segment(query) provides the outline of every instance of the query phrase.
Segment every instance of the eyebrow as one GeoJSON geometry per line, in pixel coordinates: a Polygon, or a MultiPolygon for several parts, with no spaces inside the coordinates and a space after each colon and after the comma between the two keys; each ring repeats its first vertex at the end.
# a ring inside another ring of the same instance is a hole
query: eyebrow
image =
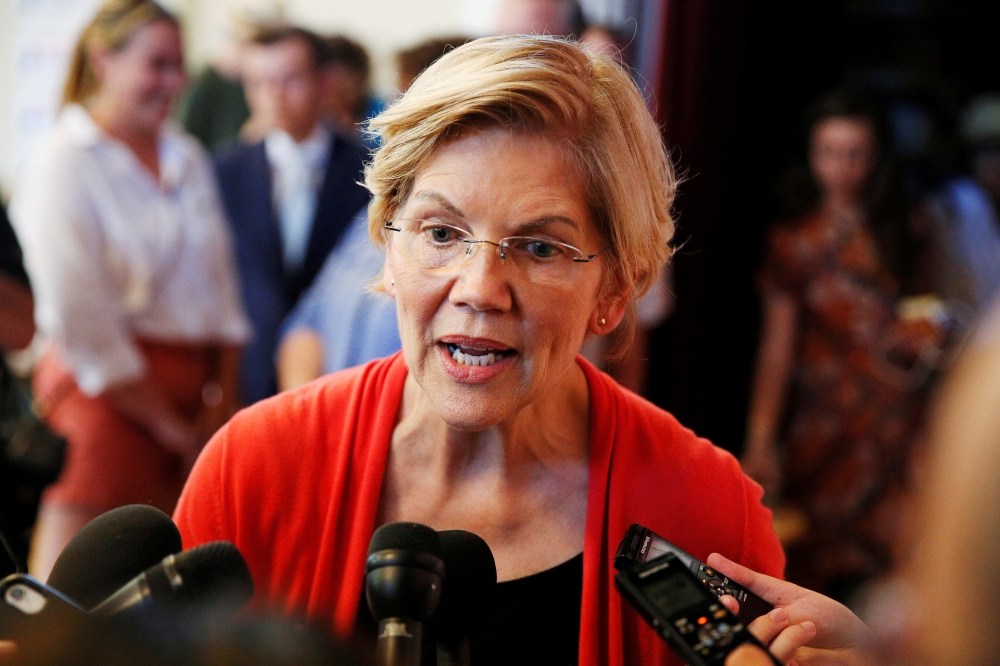
{"type": "MultiPolygon", "coordinates": [[[[518,226],[520,232],[530,231],[541,228],[550,224],[560,224],[568,226],[575,230],[581,229],[578,222],[572,218],[561,215],[548,215],[522,224],[518,226]]],[[[425,201],[431,201],[441,206],[454,216],[464,219],[465,215],[441,194],[431,191],[423,190],[414,195],[414,200],[425,201]]]]}
{"type": "Polygon", "coordinates": [[[528,231],[540,228],[552,224],[563,224],[579,231],[579,224],[572,218],[560,215],[551,215],[542,217],[523,224],[518,227],[523,231],[528,231]]]}
{"type": "Polygon", "coordinates": [[[433,191],[421,191],[414,196],[414,199],[419,200],[429,200],[438,204],[444,208],[450,213],[456,216],[464,219],[464,214],[443,196],[433,191]]]}

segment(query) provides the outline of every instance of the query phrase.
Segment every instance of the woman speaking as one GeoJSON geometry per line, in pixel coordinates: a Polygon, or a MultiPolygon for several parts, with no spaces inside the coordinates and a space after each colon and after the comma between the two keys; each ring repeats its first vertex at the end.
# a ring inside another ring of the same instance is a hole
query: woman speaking
{"type": "Polygon", "coordinates": [[[630,523],[640,522],[701,559],[715,550],[753,568],[781,576],[784,559],[756,484],[745,478],[734,458],[680,426],[672,416],[616,385],[577,354],[587,336],[610,335],[618,349],[628,341],[634,303],[669,256],[675,179],[656,126],[629,75],[611,59],[549,37],[499,37],[467,42],[426,70],[399,102],[371,122],[382,141],[365,178],[374,198],[369,213],[371,238],[386,251],[382,287],[396,303],[403,350],[395,356],[331,375],[243,411],[213,438],[196,464],[175,515],[187,547],[215,539],[231,539],[245,556],[257,585],[258,601],[325,621],[342,636],[363,629],[367,611],[362,596],[365,555],[374,528],[393,521],[416,521],[438,529],[463,529],[482,535],[496,556],[499,610],[491,635],[472,647],[474,663],[676,664],[662,640],[625,604],[613,587],[612,555],[630,523]]]}

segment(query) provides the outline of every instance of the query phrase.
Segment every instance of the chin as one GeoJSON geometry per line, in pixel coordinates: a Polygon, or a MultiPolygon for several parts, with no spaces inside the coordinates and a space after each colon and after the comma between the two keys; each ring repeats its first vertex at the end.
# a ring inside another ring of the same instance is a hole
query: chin
{"type": "Polygon", "coordinates": [[[429,394],[436,413],[448,426],[457,430],[472,432],[482,431],[497,425],[516,412],[519,406],[513,391],[504,391],[504,396],[497,395],[497,389],[492,387],[488,390],[469,387],[462,387],[442,390],[429,394]]]}

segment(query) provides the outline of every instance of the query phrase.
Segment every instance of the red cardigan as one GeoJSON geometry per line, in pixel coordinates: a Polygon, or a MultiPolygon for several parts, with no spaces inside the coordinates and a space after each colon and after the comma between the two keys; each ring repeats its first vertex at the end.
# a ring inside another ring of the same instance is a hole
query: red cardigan
{"type": "MultiPolygon", "coordinates": [[[[401,352],[394,356],[334,374],[252,406],[235,416],[209,443],[194,468],[174,514],[186,548],[212,540],[230,540],[245,557],[256,584],[255,603],[323,619],[340,635],[350,635],[362,590],[365,559],[376,516],[390,441],[407,371],[401,352]]],[[[640,522],[703,561],[713,550],[765,574],[782,576],[785,557],[771,527],[771,514],[760,502],[762,489],[742,474],[736,459],[681,426],[671,415],[626,390],[581,358],[590,393],[591,425],[589,488],[583,557],[584,567],[579,663],[583,666],[681,663],[614,590],[612,557],[629,524],[640,522]]]]}

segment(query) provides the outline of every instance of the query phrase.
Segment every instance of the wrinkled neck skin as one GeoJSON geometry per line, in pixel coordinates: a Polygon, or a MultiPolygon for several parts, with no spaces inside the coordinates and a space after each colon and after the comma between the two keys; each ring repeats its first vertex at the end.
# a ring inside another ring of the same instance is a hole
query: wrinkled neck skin
{"type": "MultiPolygon", "coordinates": [[[[589,451],[589,391],[583,369],[575,362],[540,394],[538,398],[491,427],[475,431],[461,430],[450,426],[438,416],[428,396],[411,374],[407,377],[397,426],[394,432],[393,443],[402,445],[425,466],[424,472],[437,477],[442,484],[460,483],[480,474],[498,475],[514,483],[519,479],[527,480],[546,470],[556,473],[566,465],[586,464],[589,451]]],[[[470,402],[469,409],[475,409],[475,402],[470,402]]]]}

